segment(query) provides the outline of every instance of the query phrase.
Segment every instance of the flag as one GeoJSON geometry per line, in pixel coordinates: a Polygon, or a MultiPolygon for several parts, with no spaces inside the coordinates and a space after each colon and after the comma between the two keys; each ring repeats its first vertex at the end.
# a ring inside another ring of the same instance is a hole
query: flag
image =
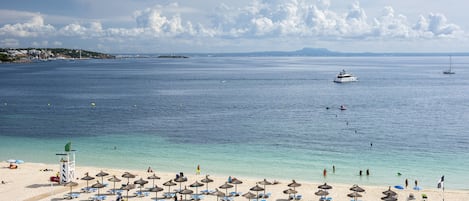
{"type": "Polygon", "coordinates": [[[200,175],[200,165],[198,165],[197,164],[196,175],[200,175]]]}
{"type": "Polygon", "coordinates": [[[437,188],[443,188],[444,190],[444,176],[442,176],[439,181],[437,185],[437,188]]]}
{"type": "Polygon", "coordinates": [[[65,151],[67,152],[71,151],[71,142],[68,142],[65,146],[65,151]]]}

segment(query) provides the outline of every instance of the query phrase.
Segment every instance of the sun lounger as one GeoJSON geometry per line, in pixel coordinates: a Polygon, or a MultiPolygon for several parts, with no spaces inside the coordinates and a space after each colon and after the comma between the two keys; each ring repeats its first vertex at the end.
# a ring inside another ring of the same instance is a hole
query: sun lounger
{"type": "Polygon", "coordinates": [[[175,196],[177,194],[174,193],[164,192],[163,195],[165,198],[171,198],[175,196]]]}
{"type": "Polygon", "coordinates": [[[295,198],[295,200],[301,200],[302,199],[302,195],[301,194],[297,194],[295,198]]]}
{"type": "Polygon", "coordinates": [[[63,198],[66,199],[73,199],[78,198],[80,194],[78,193],[70,193],[72,194],[68,193],[64,195],[63,198]]]}
{"type": "Polygon", "coordinates": [[[222,197],[221,200],[224,201],[234,201],[233,197],[224,196],[226,197],[222,197]]]}
{"type": "Polygon", "coordinates": [[[90,199],[93,201],[102,201],[106,199],[108,197],[104,195],[99,195],[101,196],[92,196],[90,199]]]}
{"type": "Polygon", "coordinates": [[[239,196],[243,193],[241,192],[230,192],[230,195],[233,196],[239,196]]]}
{"type": "Polygon", "coordinates": [[[269,198],[271,195],[270,191],[269,193],[263,194],[265,193],[260,193],[259,196],[259,198],[269,198]]]}
{"type": "Polygon", "coordinates": [[[334,199],[332,197],[328,197],[327,196],[326,201],[332,201],[334,199]]]}
{"type": "Polygon", "coordinates": [[[87,187],[83,187],[85,188],[81,188],[81,192],[86,193],[93,193],[97,191],[97,189],[95,188],[87,187]]]}
{"type": "Polygon", "coordinates": [[[197,194],[192,194],[191,196],[192,200],[201,200],[205,197],[203,195],[197,194]]]}
{"type": "Polygon", "coordinates": [[[149,192],[136,191],[135,193],[134,191],[134,195],[138,197],[145,197],[149,196],[149,192]]]}

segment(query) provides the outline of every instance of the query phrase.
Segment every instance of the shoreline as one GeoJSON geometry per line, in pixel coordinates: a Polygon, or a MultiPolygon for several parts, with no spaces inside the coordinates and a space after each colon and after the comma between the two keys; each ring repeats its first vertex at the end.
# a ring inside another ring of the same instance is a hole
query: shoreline
{"type": "MultiPolygon", "coordinates": [[[[0,180],[7,182],[0,185],[0,194],[9,198],[15,198],[15,200],[38,200],[42,201],[51,200],[62,200],[64,194],[69,191],[69,187],[65,187],[61,185],[52,185],[48,180],[50,176],[54,176],[58,170],[58,164],[29,163],[20,164],[18,169],[8,169],[8,163],[0,162],[0,180]],[[52,169],[52,171],[39,171],[43,169],[52,169]]],[[[126,183],[126,179],[120,176],[127,171],[137,175],[136,178],[129,180],[132,182],[141,178],[150,182],[144,186],[147,188],[152,185],[152,181],[147,179],[148,176],[154,173],[162,179],[154,181],[156,185],[162,187],[164,190],[158,194],[158,198],[169,189],[161,184],[167,181],[174,178],[177,172],[172,173],[168,172],[161,172],[157,169],[153,169],[153,173],[147,173],[144,166],[141,170],[127,170],[115,168],[106,168],[83,166],[78,166],[76,169],[75,177],[82,178],[87,171],[93,178],[101,170],[110,174],[104,178],[105,183],[110,183],[109,186],[101,190],[102,193],[112,188],[112,183],[106,180],[114,175],[123,181],[118,183],[117,182],[116,186],[126,183]]],[[[188,181],[182,184],[181,186],[195,191],[195,188],[190,188],[189,185],[204,178],[207,173],[214,182],[209,184],[209,189],[217,188],[225,183],[229,175],[222,175],[212,174],[204,172],[202,167],[201,175],[195,175],[195,168],[193,172],[185,172],[184,176],[188,177],[188,181]]],[[[390,188],[398,194],[398,200],[406,200],[410,193],[414,194],[417,200],[421,200],[421,194],[426,194],[429,200],[443,200],[443,192],[439,189],[435,188],[425,189],[418,191],[412,190],[411,188],[402,190],[390,188]]],[[[290,187],[286,186],[293,181],[289,180],[276,180],[276,178],[266,178],[269,182],[279,181],[279,184],[266,186],[266,191],[272,193],[271,197],[266,201],[277,201],[284,200],[289,196],[282,192],[290,187]]],[[[319,196],[313,194],[318,190],[317,186],[323,184],[322,182],[307,182],[297,178],[292,178],[302,185],[295,189],[303,196],[302,200],[319,200],[319,196]]],[[[328,191],[330,194],[326,197],[331,197],[335,200],[350,200],[347,194],[352,193],[349,189],[353,184],[327,183],[334,188],[328,191]]],[[[380,192],[388,190],[389,186],[373,186],[363,185],[357,184],[366,190],[360,200],[378,200],[385,195],[380,192]]],[[[242,175],[230,175],[242,181],[244,183],[237,186],[238,190],[244,194],[260,180],[259,178],[245,177],[242,175]]],[[[469,190],[449,190],[445,189],[444,195],[446,200],[459,201],[466,200],[469,195],[469,190]]],[[[80,188],[86,186],[86,181],[80,180],[76,180],[79,185],[73,188],[73,192],[79,192],[80,188]]],[[[84,194],[82,193],[77,200],[84,200],[94,195],[90,193],[84,194]]],[[[215,196],[208,195],[202,200],[213,201],[218,200],[215,196]]],[[[134,198],[140,200],[152,200],[155,194],[150,192],[150,196],[142,198],[134,198]]],[[[235,201],[247,200],[243,197],[235,197],[235,201]]],[[[109,195],[106,200],[115,200],[115,196],[109,195]]],[[[96,183],[96,179],[89,182],[89,185],[96,183]]],[[[129,191],[129,195],[133,194],[137,189],[129,191]]],[[[200,190],[206,189],[206,185],[197,189],[200,190]]],[[[174,189],[179,188],[179,184],[171,188],[174,189]]],[[[232,187],[228,192],[235,191],[232,187]]],[[[218,189],[224,192],[224,189],[218,189]]]]}

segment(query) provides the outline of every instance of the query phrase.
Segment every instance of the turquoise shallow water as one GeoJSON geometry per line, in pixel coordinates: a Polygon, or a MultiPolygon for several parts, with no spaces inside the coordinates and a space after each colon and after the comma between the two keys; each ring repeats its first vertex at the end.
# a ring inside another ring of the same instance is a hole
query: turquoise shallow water
{"type": "Polygon", "coordinates": [[[411,181],[417,179],[424,188],[435,188],[440,175],[445,175],[445,187],[451,189],[469,189],[469,137],[467,133],[469,118],[469,84],[468,75],[469,57],[453,57],[455,75],[443,75],[442,71],[448,67],[448,58],[439,57],[331,58],[193,58],[181,60],[153,59],[96,60],[67,62],[63,61],[27,64],[0,64],[0,159],[17,158],[34,162],[57,163],[59,158],[54,154],[63,150],[65,143],[70,140],[77,151],[77,164],[82,165],[142,169],[149,166],[158,171],[193,172],[199,163],[204,173],[278,179],[295,179],[322,182],[322,169],[328,168],[327,182],[354,183],[373,185],[391,185],[402,184],[406,177],[411,181]],[[360,82],[336,85],[331,79],[343,68],[357,75],[360,82]],[[358,177],[358,171],[370,169],[371,177],[358,177]],[[337,110],[342,103],[349,108],[345,111],[337,110]],[[336,165],[336,173],[332,174],[332,165],[336,165]],[[398,171],[402,176],[395,176],[398,171]]]}

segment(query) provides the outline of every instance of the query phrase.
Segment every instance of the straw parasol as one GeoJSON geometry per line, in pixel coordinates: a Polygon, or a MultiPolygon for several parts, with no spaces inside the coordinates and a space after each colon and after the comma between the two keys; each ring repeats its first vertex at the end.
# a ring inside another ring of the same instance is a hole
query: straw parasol
{"type": "Polygon", "coordinates": [[[125,173],[121,176],[124,178],[127,178],[128,179],[127,183],[129,183],[130,178],[134,178],[137,176],[128,172],[123,172],[125,173]]]}
{"type": "Polygon", "coordinates": [[[301,186],[301,184],[296,182],[295,180],[292,180],[292,183],[291,183],[286,186],[293,188],[294,191],[296,189],[294,188],[301,186]]]}
{"type": "Polygon", "coordinates": [[[397,198],[396,197],[387,195],[387,196],[381,198],[381,200],[388,201],[397,201],[397,198]]]}
{"type": "Polygon", "coordinates": [[[206,175],[204,179],[201,180],[202,183],[206,183],[206,185],[207,183],[206,188],[208,194],[208,183],[210,183],[214,181],[215,180],[213,180],[208,177],[210,175],[206,175]]]}
{"type": "Polygon", "coordinates": [[[364,192],[365,190],[357,185],[356,184],[354,185],[350,188],[351,191],[360,192],[364,192]]]}
{"type": "Polygon", "coordinates": [[[101,183],[98,181],[96,181],[98,182],[94,184],[90,187],[95,188],[97,188],[98,190],[98,197],[100,194],[100,190],[99,189],[105,187],[105,185],[101,183]]]}
{"type": "Polygon", "coordinates": [[[318,188],[323,190],[327,190],[332,189],[332,186],[331,186],[326,183],[322,184],[324,185],[319,185],[318,188]]]}
{"type": "Polygon", "coordinates": [[[349,197],[354,198],[355,201],[357,200],[357,197],[362,197],[362,195],[357,192],[354,192],[346,195],[349,197]]]}
{"type": "Polygon", "coordinates": [[[315,191],[315,195],[322,197],[321,198],[326,196],[330,194],[325,190],[320,190],[316,192],[315,191]]]}
{"type": "Polygon", "coordinates": [[[184,195],[185,196],[185,200],[187,200],[187,196],[188,194],[192,194],[193,192],[193,191],[189,189],[188,190],[186,186],[185,189],[181,190],[179,193],[184,195]]]}
{"type": "Polygon", "coordinates": [[[217,201],[219,200],[219,197],[224,197],[225,195],[226,194],[222,192],[216,188],[215,190],[216,191],[211,194],[217,196],[217,201]]]}
{"type": "Polygon", "coordinates": [[[76,182],[71,181],[64,184],[65,187],[70,187],[70,196],[72,196],[72,188],[73,186],[77,186],[79,184],[76,182]]]}
{"type": "Polygon", "coordinates": [[[128,195],[129,191],[135,188],[135,185],[133,184],[128,184],[126,185],[120,189],[122,190],[126,190],[127,192],[126,197],[128,200],[128,195]]]}
{"type": "Polygon", "coordinates": [[[249,190],[254,191],[256,191],[256,198],[259,198],[258,192],[260,191],[264,191],[265,189],[257,185],[253,187],[249,190]]]}
{"type": "Polygon", "coordinates": [[[265,189],[266,189],[266,185],[272,185],[272,183],[268,181],[265,179],[257,183],[264,186],[264,195],[266,194],[266,190],[265,189]]]}
{"type": "Polygon", "coordinates": [[[118,179],[114,174],[112,177],[108,179],[108,181],[113,182],[113,191],[112,191],[114,195],[115,193],[115,188],[116,190],[115,185],[116,182],[120,182],[122,180],[118,179]]]}
{"type": "Polygon", "coordinates": [[[87,184],[86,188],[89,189],[89,183],[87,183],[91,180],[96,179],[93,177],[89,176],[89,173],[88,172],[84,174],[86,175],[80,179],[83,180],[85,180],[87,184]]]}
{"type": "Polygon", "coordinates": [[[194,183],[189,186],[191,187],[195,187],[196,189],[196,195],[198,192],[198,187],[200,187],[204,185],[203,183],[198,183],[200,182],[196,181],[194,183]]]}
{"type": "Polygon", "coordinates": [[[160,179],[160,177],[159,177],[154,174],[152,175],[147,177],[147,179],[152,179],[153,181],[152,186],[156,186],[155,185],[154,183],[156,179],[160,179]]]}
{"type": "Polygon", "coordinates": [[[221,189],[225,189],[226,191],[226,195],[228,195],[228,189],[233,187],[233,185],[229,184],[227,183],[229,182],[226,182],[222,185],[218,187],[221,189]]]}
{"type": "Polygon", "coordinates": [[[157,195],[158,192],[163,191],[163,188],[156,186],[153,187],[148,190],[151,192],[155,192],[155,201],[157,201],[158,200],[157,195]]]}
{"type": "Polygon", "coordinates": [[[249,191],[249,192],[242,195],[242,196],[246,198],[250,201],[252,199],[257,198],[256,195],[249,191]]]}
{"type": "Polygon", "coordinates": [[[290,188],[288,189],[283,191],[284,194],[288,194],[288,199],[292,198],[291,197],[290,198],[291,194],[295,194],[298,192],[295,190],[290,188]]]}
{"type": "Polygon", "coordinates": [[[390,189],[392,188],[389,186],[389,189],[385,191],[381,192],[385,195],[388,196],[394,196],[398,194],[390,189]]]}
{"type": "Polygon", "coordinates": [[[136,184],[140,185],[140,194],[142,192],[142,188],[146,183],[147,185],[148,181],[144,180],[141,178],[138,180],[134,181],[134,184],[136,184]]]}
{"type": "Polygon", "coordinates": [[[100,183],[104,183],[103,180],[104,177],[109,175],[109,174],[101,170],[97,175],[96,173],[96,177],[101,177],[102,178],[102,182],[100,183]]]}
{"type": "Polygon", "coordinates": [[[236,192],[235,196],[239,196],[237,189],[237,185],[240,184],[244,183],[240,180],[238,179],[233,179],[231,183],[232,184],[236,185],[235,186],[235,194],[236,192]]]}
{"type": "Polygon", "coordinates": [[[174,181],[179,183],[180,184],[180,188],[179,191],[183,190],[182,189],[182,183],[187,181],[187,178],[185,177],[177,177],[179,178],[175,178],[174,181]]]}
{"type": "Polygon", "coordinates": [[[172,185],[173,186],[178,185],[175,183],[171,181],[173,180],[170,180],[162,184],[165,186],[168,186],[168,193],[170,193],[170,189],[172,185]]]}

